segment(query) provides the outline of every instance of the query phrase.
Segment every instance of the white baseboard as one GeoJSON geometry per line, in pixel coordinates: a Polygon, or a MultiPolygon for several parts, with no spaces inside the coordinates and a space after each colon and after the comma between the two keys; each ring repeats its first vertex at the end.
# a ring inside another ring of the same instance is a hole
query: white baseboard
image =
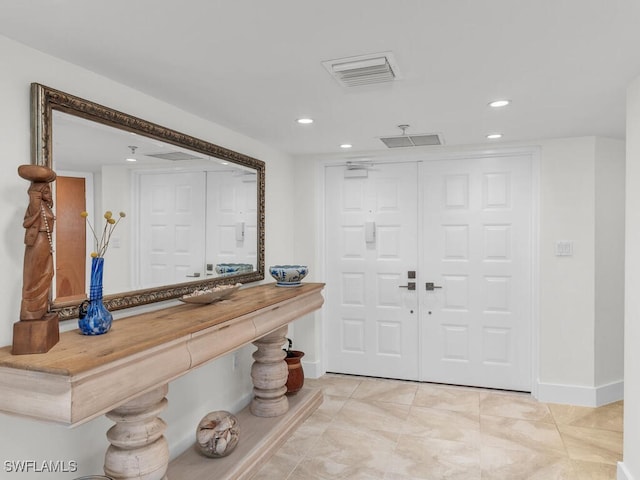
{"type": "Polygon", "coordinates": [[[618,462],[617,467],[617,480],[634,480],[634,478],[631,474],[627,469],[623,462],[618,462]]]}
{"type": "Polygon", "coordinates": [[[624,399],[624,381],[619,381],[600,386],[596,388],[596,406],[604,405],[618,401],[624,399]]]}
{"type": "Polygon", "coordinates": [[[592,407],[597,407],[623,399],[624,395],[624,381],[619,381],[596,387],[589,387],[559,384],[538,383],[537,390],[537,399],[542,402],[549,403],[556,403],[592,407]]]}
{"type": "Polygon", "coordinates": [[[319,360],[313,361],[309,361],[301,360],[302,365],[305,377],[316,379],[321,377],[325,373],[321,369],[321,364],[319,360]]]}

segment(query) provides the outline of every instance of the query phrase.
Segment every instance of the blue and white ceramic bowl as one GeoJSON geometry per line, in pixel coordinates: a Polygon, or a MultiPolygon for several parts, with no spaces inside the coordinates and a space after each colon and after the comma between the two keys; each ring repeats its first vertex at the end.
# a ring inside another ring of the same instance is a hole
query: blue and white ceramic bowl
{"type": "Polygon", "coordinates": [[[250,272],[253,270],[253,266],[251,264],[241,263],[221,263],[216,265],[215,269],[218,274],[223,275],[227,275],[241,273],[250,272]]]}
{"type": "Polygon", "coordinates": [[[269,268],[269,272],[276,281],[278,286],[295,286],[299,285],[308,272],[308,267],[300,265],[276,265],[269,268]]]}

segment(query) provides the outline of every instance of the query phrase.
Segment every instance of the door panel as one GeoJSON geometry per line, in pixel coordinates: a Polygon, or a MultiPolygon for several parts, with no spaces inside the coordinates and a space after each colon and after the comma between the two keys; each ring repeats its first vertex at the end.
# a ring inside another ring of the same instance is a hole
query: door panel
{"type": "Polygon", "coordinates": [[[140,249],[138,273],[141,288],[184,282],[194,279],[194,274],[204,278],[205,272],[204,247],[205,201],[205,177],[202,172],[196,173],[175,172],[168,174],[140,174],[140,202],[139,229],[140,249]]]}
{"type": "Polygon", "coordinates": [[[257,249],[257,192],[255,176],[239,175],[237,171],[207,172],[207,185],[206,238],[206,263],[212,267],[207,269],[207,275],[215,275],[213,268],[217,263],[249,263],[256,269],[257,249]]]}
{"type": "Polygon", "coordinates": [[[424,164],[423,186],[424,190],[422,246],[423,260],[420,270],[425,282],[433,282],[443,288],[423,292],[421,299],[421,318],[422,380],[436,382],[522,390],[529,390],[531,378],[531,191],[530,161],[528,156],[429,162],[424,164]]]}
{"type": "Polygon", "coordinates": [[[326,217],[328,234],[326,241],[329,263],[326,289],[329,327],[329,370],[355,374],[417,379],[418,373],[417,340],[417,293],[400,287],[407,284],[407,271],[417,269],[417,164],[409,164],[377,165],[373,168],[354,173],[342,167],[327,167],[326,184],[332,191],[327,192],[326,217]]]}

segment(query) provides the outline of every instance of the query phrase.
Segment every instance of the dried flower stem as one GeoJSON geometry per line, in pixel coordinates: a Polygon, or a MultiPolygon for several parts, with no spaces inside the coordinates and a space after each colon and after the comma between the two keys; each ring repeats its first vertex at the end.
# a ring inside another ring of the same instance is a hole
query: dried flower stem
{"type": "Polygon", "coordinates": [[[106,253],[113,232],[120,220],[127,215],[123,212],[119,212],[119,218],[115,220],[111,211],[106,211],[104,215],[105,220],[105,224],[99,239],[94,228],[91,224],[88,218],[88,213],[85,211],[80,214],[85,218],[88,225],[93,235],[95,242],[96,250],[90,254],[93,257],[103,257],[106,253]]]}

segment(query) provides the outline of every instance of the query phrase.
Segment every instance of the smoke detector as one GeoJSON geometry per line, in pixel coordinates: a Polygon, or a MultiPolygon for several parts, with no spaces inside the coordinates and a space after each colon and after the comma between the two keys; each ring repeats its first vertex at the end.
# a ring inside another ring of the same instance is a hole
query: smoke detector
{"type": "Polygon", "coordinates": [[[137,158],[135,156],[135,150],[139,147],[135,146],[128,146],[128,147],[131,151],[131,155],[126,158],[125,160],[128,162],[136,162],[137,160],[137,158]]]}
{"type": "Polygon", "coordinates": [[[327,71],[342,85],[346,87],[360,86],[381,83],[391,82],[401,78],[398,66],[392,52],[384,52],[325,61],[321,63],[327,71]]]}
{"type": "Polygon", "coordinates": [[[380,140],[389,148],[391,148],[425,146],[435,146],[442,145],[443,143],[440,135],[436,133],[428,134],[407,134],[406,131],[410,126],[407,124],[397,125],[402,130],[402,134],[397,136],[379,137],[380,140]]]}

